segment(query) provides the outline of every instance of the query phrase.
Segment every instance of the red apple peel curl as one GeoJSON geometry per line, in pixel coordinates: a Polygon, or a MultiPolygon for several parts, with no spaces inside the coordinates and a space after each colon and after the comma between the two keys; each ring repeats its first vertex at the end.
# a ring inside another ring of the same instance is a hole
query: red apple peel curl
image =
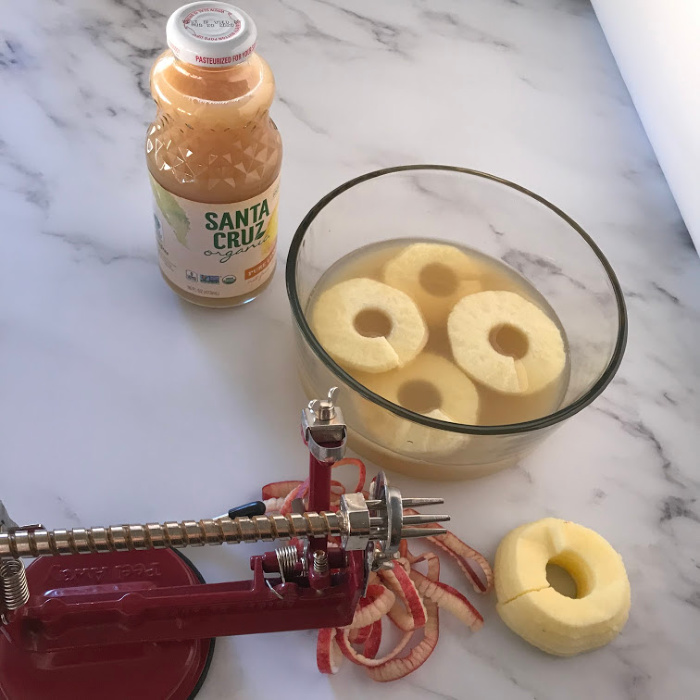
{"type": "MultiPolygon", "coordinates": [[[[474,632],[483,626],[483,618],[464,595],[451,586],[439,581],[440,561],[437,554],[429,551],[417,556],[412,554],[403,539],[399,551],[400,557],[393,562],[393,567],[371,575],[366,596],[361,599],[351,624],[343,628],[320,629],[317,642],[317,664],[320,672],[328,674],[337,674],[344,656],[355,664],[365,667],[370,678],[379,682],[387,682],[403,678],[422,666],[435,649],[439,638],[439,607],[454,615],[474,632]],[[382,638],[382,621],[386,617],[404,633],[398,644],[384,656],[377,658],[382,638]],[[422,574],[415,566],[422,563],[427,564],[427,574],[422,574]],[[410,645],[417,638],[417,643],[410,645]]],[[[493,573],[485,557],[449,532],[438,537],[427,537],[426,541],[451,557],[478,593],[487,593],[493,588],[493,573]],[[482,576],[477,573],[472,562],[480,569],[482,576]]],[[[309,479],[270,483],[264,486],[262,494],[269,512],[290,513],[294,499],[308,497],[309,479]]],[[[333,466],[354,465],[360,470],[355,491],[365,493],[366,467],[360,460],[349,458],[336,462],[333,466]]],[[[339,481],[332,481],[331,509],[337,510],[344,487],[339,481]]],[[[405,514],[418,514],[414,509],[405,509],[405,514]]]]}

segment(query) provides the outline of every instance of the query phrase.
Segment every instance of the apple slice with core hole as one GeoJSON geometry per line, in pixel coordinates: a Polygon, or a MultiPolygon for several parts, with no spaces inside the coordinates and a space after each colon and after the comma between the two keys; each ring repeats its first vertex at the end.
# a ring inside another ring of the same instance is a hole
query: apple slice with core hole
{"type": "Polygon", "coordinates": [[[322,346],[337,362],[347,368],[372,373],[383,372],[403,366],[416,357],[426,344],[428,336],[426,325],[416,304],[404,293],[375,280],[367,278],[355,278],[337,284],[322,293],[314,305],[312,311],[312,328],[322,346]]]}
{"type": "Polygon", "coordinates": [[[626,623],[630,607],[630,585],[621,557],[601,535],[578,524],[554,518],[546,518],[514,529],[503,538],[497,550],[494,570],[498,613],[510,628],[528,642],[548,653],[561,656],[569,656],[603,646],[616,637],[626,623]],[[567,595],[551,586],[548,566],[560,567],[570,575],[575,585],[575,595],[567,595]]]}
{"type": "Polygon", "coordinates": [[[454,246],[434,243],[416,243],[406,247],[397,256],[386,263],[383,273],[384,281],[391,286],[405,292],[414,299],[429,324],[443,323],[456,302],[464,296],[480,291],[482,286],[478,279],[480,274],[478,265],[475,260],[454,246]]]}
{"type": "MultiPolygon", "coordinates": [[[[473,425],[478,421],[479,397],[473,382],[453,363],[440,355],[424,351],[406,367],[381,374],[358,375],[357,379],[373,392],[400,406],[432,418],[473,425]]],[[[368,427],[397,449],[417,455],[442,454],[451,452],[468,443],[469,436],[430,428],[390,414],[383,409],[379,409],[376,416],[371,411],[371,419],[367,421],[368,427]]]]}
{"type": "Polygon", "coordinates": [[[485,291],[465,297],[456,304],[448,318],[448,336],[455,361],[472,379],[490,389],[504,394],[523,395],[537,392],[558,379],[566,367],[566,354],[562,334],[557,326],[540,308],[513,292],[501,291],[485,291]]]}

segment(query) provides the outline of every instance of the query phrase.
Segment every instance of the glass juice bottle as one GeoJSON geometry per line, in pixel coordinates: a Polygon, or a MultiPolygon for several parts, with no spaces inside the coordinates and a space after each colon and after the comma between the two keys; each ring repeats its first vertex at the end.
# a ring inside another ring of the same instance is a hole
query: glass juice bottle
{"type": "Polygon", "coordinates": [[[159,56],[151,72],[151,91],[157,106],[157,117],[147,130],[146,155],[153,193],[156,233],[161,273],[169,286],[184,299],[203,306],[228,307],[243,304],[257,297],[271,281],[276,261],[277,212],[282,151],[280,135],[269,114],[275,88],[273,75],[267,63],[255,51],[257,31],[251,18],[243,11],[224,2],[196,2],[180,8],[169,17],[166,32],[169,49],[159,56]]]}

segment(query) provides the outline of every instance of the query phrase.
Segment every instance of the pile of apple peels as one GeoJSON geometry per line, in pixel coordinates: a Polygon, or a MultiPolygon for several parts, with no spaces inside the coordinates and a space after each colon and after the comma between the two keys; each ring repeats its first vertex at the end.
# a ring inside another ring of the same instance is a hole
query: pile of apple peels
{"type": "MultiPolygon", "coordinates": [[[[437,553],[429,552],[414,556],[403,539],[394,567],[371,574],[366,596],[361,598],[352,623],[348,627],[320,629],[316,648],[318,668],[323,673],[336,674],[344,657],[365,668],[372,679],[381,682],[393,681],[406,676],[420,667],[434,651],[439,637],[439,609],[443,608],[454,615],[474,632],[483,625],[483,618],[462,593],[440,581],[440,560],[437,553]],[[402,634],[395,648],[381,657],[377,656],[381,645],[384,617],[394,624],[402,634]],[[424,565],[425,574],[418,570],[418,565],[424,565]]],[[[450,556],[478,593],[487,593],[493,588],[493,573],[485,557],[449,532],[438,537],[424,538],[436,549],[450,556]],[[472,564],[482,571],[480,577],[472,564]]],[[[306,481],[287,481],[271,483],[262,488],[267,513],[289,514],[296,498],[306,499],[310,482],[306,481]]],[[[360,460],[348,458],[335,463],[334,468],[350,465],[357,467],[359,474],[355,492],[365,492],[366,468],[360,460]]],[[[345,488],[341,482],[332,480],[331,509],[337,510],[345,488]]],[[[405,509],[405,514],[417,514],[414,509],[405,509]]]]}

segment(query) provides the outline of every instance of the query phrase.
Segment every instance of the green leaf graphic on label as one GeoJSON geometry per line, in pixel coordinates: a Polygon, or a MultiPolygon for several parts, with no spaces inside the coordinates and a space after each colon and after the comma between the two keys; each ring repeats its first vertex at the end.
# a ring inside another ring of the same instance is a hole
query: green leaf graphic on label
{"type": "Polygon", "coordinates": [[[187,247],[187,235],[190,229],[190,222],[185,212],[174,197],[151,178],[151,184],[157,206],[165,219],[172,228],[178,241],[183,245],[187,247]]]}

